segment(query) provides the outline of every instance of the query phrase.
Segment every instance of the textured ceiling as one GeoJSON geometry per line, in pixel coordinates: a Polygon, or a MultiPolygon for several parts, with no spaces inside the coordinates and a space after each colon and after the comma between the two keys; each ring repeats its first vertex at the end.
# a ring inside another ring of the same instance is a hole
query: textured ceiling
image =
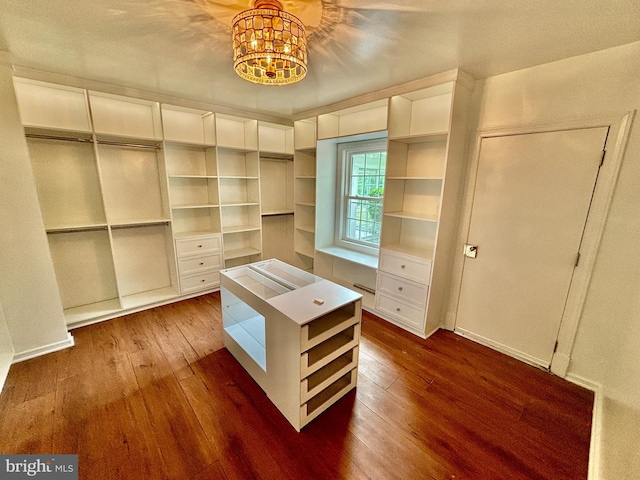
{"type": "Polygon", "coordinates": [[[531,1],[497,0],[318,0],[282,1],[286,9],[301,17],[309,26],[309,75],[298,84],[278,87],[253,85],[237,77],[233,71],[230,43],[230,18],[250,6],[249,0],[0,0],[0,50],[9,51],[16,66],[51,72],[255,112],[287,117],[355,96],[459,67],[477,79],[635,41],[640,40],[640,0],[541,0],[531,1]]]}

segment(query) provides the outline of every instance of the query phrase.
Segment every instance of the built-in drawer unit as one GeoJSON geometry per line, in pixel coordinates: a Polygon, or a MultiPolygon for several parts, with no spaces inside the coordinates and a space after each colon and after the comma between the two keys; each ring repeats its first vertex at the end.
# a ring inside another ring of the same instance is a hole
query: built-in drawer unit
{"type": "Polygon", "coordinates": [[[221,251],[222,244],[221,243],[221,235],[217,234],[212,235],[206,235],[191,237],[187,237],[176,239],[176,250],[178,258],[190,255],[198,255],[204,253],[216,252],[221,251]]]}
{"type": "Polygon", "coordinates": [[[214,269],[218,270],[222,268],[222,253],[214,253],[212,254],[193,257],[178,258],[178,271],[180,276],[194,274],[200,272],[214,269]]]}
{"type": "Polygon", "coordinates": [[[377,292],[391,296],[403,301],[414,304],[423,308],[426,304],[428,289],[427,285],[411,281],[397,276],[379,271],[377,279],[377,292]]]}
{"type": "Polygon", "coordinates": [[[423,258],[403,254],[384,249],[380,249],[379,270],[427,285],[430,285],[431,261],[423,258]]]}
{"type": "Polygon", "coordinates": [[[395,298],[384,294],[376,294],[376,309],[406,325],[419,329],[423,327],[425,316],[425,307],[418,307],[395,298]]]}
{"type": "Polygon", "coordinates": [[[181,293],[188,293],[204,289],[208,289],[218,287],[220,284],[220,276],[219,270],[214,271],[209,271],[187,276],[180,276],[181,293]]]}
{"type": "Polygon", "coordinates": [[[206,234],[208,235],[186,236],[175,239],[175,248],[177,256],[178,271],[181,292],[186,293],[215,288],[220,285],[220,277],[219,272],[222,267],[222,242],[220,234],[206,234]]]}

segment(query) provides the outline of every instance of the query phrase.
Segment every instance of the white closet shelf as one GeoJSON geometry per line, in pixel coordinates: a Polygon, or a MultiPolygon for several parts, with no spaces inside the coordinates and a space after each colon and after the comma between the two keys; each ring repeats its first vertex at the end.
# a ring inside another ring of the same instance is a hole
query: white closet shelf
{"type": "Polygon", "coordinates": [[[428,214],[421,212],[396,211],[397,212],[384,212],[385,217],[386,216],[407,219],[417,220],[431,222],[438,222],[438,214],[428,214]]]}
{"type": "Polygon", "coordinates": [[[255,255],[260,255],[261,251],[254,248],[246,247],[245,248],[226,250],[224,252],[224,257],[226,260],[238,258],[247,257],[255,255]]]}
{"type": "Polygon", "coordinates": [[[252,180],[257,180],[260,178],[257,176],[242,176],[236,175],[232,176],[226,175],[220,175],[217,177],[221,180],[230,179],[252,180]]]}
{"type": "Polygon", "coordinates": [[[121,299],[122,309],[129,309],[147,305],[172,299],[179,295],[178,291],[173,287],[165,287],[159,289],[137,293],[132,295],[124,296],[121,299]]]}
{"type": "Polygon", "coordinates": [[[298,205],[310,207],[315,207],[315,203],[313,202],[295,202],[296,205],[298,205]]]}
{"type": "Polygon", "coordinates": [[[437,132],[421,135],[417,135],[394,137],[389,136],[389,141],[393,141],[401,143],[412,144],[416,143],[445,142],[448,136],[448,132],[445,131],[441,132],[437,132]]]}
{"type": "Polygon", "coordinates": [[[294,227],[298,230],[299,230],[310,233],[315,233],[315,225],[301,225],[294,227]]]}
{"type": "Polygon", "coordinates": [[[265,216],[270,216],[289,215],[293,215],[295,211],[288,209],[285,209],[281,210],[264,211],[260,214],[264,217],[265,216]]]}
{"type": "Polygon", "coordinates": [[[361,265],[371,268],[377,269],[378,265],[378,256],[369,255],[345,248],[334,246],[320,247],[316,247],[316,251],[361,265]]]}
{"type": "Polygon", "coordinates": [[[245,153],[256,152],[256,149],[252,148],[248,148],[233,146],[226,145],[219,143],[218,142],[217,148],[218,146],[218,150],[224,152],[224,151],[231,152],[245,153]]]}
{"type": "Polygon", "coordinates": [[[66,324],[70,326],[79,323],[104,316],[112,315],[121,310],[120,299],[114,298],[86,305],[65,309],[64,313],[66,324]]]}
{"type": "Polygon", "coordinates": [[[260,226],[248,225],[236,225],[232,226],[224,226],[222,227],[222,231],[224,234],[229,233],[234,233],[260,230],[260,226]]]}
{"type": "Polygon", "coordinates": [[[306,250],[300,249],[299,248],[295,250],[295,253],[306,257],[313,260],[314,256],[314,252],[312,248],[310,250],[306,250]]]}
{"type": "Polygon", "coordinates": [[[214,179],[218,178],[217,176],[213,175],[181,175],[171,174],[170,173],[169,178],[176,178],[197,179],[214,179]]]}
{"type": "Polygon", "coordinates": [[[204,143],[196,142],[184,141],[172,139],[171,140],[165,139],[165,145],[169,146],[182,147],[206,148],[216,147],[215,143],[202,142],[204,143]]]}
{"type": "Polygon", "coordinates": [[[177,204],[170,207],[174,210],[187,209],[213,208],[219,208],[219,205],[215,204],[177,204]]]}
{"type": "Polygon", "coordinates": [[[60,225],[52,225],[46,226],[46,233],[69,233],[86,231],[99,230],[107,230],[107,223],[105,222],[103,223],[80,224],[60,225]]]}
{"type": "Polygon", "coordinates": [[[410,255],[416,257],[423,258],[429,260],[433,260],[434,256],[434,244],[430,243],[422,245],[409,245],[398,243],[393,244],[385,245],[381,246],[382,249],[388,250],[403,254],[410,255]]]}
{"type": "Polygon", "coordinates": [[[297,179],[306,180],[315,180],[316,178],[316,176],[303,175],[299,175],[294,177],[297,179]]]}
{"type": "Polygon", "coordinates": [[[258,202],[244,202],[242,203],[225,203],[221,204],[221,207],[236,207],[253,206],[257,206],[261,204],[258,202]]]}

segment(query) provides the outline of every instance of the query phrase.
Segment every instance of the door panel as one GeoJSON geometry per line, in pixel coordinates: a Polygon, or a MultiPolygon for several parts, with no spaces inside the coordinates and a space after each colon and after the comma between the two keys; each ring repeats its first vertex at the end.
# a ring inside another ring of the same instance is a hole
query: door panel
{"type": "Polygon", "coordinates": [[[477,258],[465,258],[456,325],[457,331],[546,367],[550,364],[597,176],[608,128],[597,128],[484,138],[481,144],[468,243],[477,246],[477,258]]]}

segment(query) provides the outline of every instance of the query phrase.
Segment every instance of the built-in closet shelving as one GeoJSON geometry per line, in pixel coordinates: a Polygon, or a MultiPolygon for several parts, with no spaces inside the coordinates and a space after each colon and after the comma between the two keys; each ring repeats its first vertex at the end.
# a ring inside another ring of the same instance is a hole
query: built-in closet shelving
{"type": "Polygon", "coordinates": [[[318,275],[355,290],[363,296],[363,307],[373,311],[375,304],[376,273],[378,265],[377,255],[364,253],[354,250],[337,247],[335,242],[337,187],[337,173],[339,166],[337,155],[337,148],[340,143],[386,138],[388,110],[388,99],[382,99],[318,116],[318,138],[316,151],[317,161],[316,192],[316,219],[314,273],[318,275]]]}
{"type": "Polygon", "coordinates": [[[218,145],[217,156],[221,214],[221,228],[223,236],[224,259],[226,268],[256,261],[261,258],[262,246],[259,171],[258,136],[257,120],[225,115],[216,115],[216,134],[218,145]]]}
{"type": "Polygon", "coordinates": [[[294,265],[299,268],[312,272],[315,252],[315,229],[316,173],[316,122],[315,118],[296,121],[294,125],[295,132],[294,181],[295,224],[294,241],[294,248],[295,252],[294,265]]]}
{"type": "Polygon", "coordinates": [[[181,294],[186,294],[218,287],[220,282],[219,271],[223,265],[216,144],[215,117],[212,112],[164,104],[161,107],[165,143],[164,150],[172,218],[172,222],[180,289],[181,294]]]}
{"type": "Polygon", "coordinates": [[[258,129],[260,160],[260,181],[262,224],[263,252],[263,258],[276,258],[289,264],[293,264],[294,240],[294,194],[293,190],[294,154],[294,128],[290,125],[283,125],[264,122],[258,122],[258,129]]]}
{"type": "Polygon", "coordinates": [[[460,205],[460,188],[463,178],[467,115],[473,81],[461,72],[452,72],[446,81],[423,82],[420,88],[406,88],[387,98],[319,115],[317,119],[317,148],[315,239],[313,265],[316,274],[347,286],[363,294],[363,307],[416,334],[426,336],[443,324],[444,306],[453,259],[453,246],[460,205]],[[381,239],[378,257],[351,251],[336,246],[334,233],[337,162],[337,146],[344,142],[379,138],[387,134],[387,159],[381,239]]]}
{"type": "Polygon", "coordinates": [[[76,88],[53,85],[16,78],[15,86],[28,145],[52,258],[67,322],[71,325],[171,298],[177,294],[177,283],[162,149],[162,134],[159,103],[129,99],[76,88]]]}
{"type": "Polygon", "coordinates": [[[470,94],[468,83],[462,78],[391,97],[389,107],[388,151],[379,268],[376,291],[376,310],[398,324],[417,334],[428,335],[443,324],[443,303],[449,281],[448,277],[453,260],[452,251],[453,238],[459,210],[459,189],[463,179],[464,150],[466,141],[466,118],[470,94]]]}

